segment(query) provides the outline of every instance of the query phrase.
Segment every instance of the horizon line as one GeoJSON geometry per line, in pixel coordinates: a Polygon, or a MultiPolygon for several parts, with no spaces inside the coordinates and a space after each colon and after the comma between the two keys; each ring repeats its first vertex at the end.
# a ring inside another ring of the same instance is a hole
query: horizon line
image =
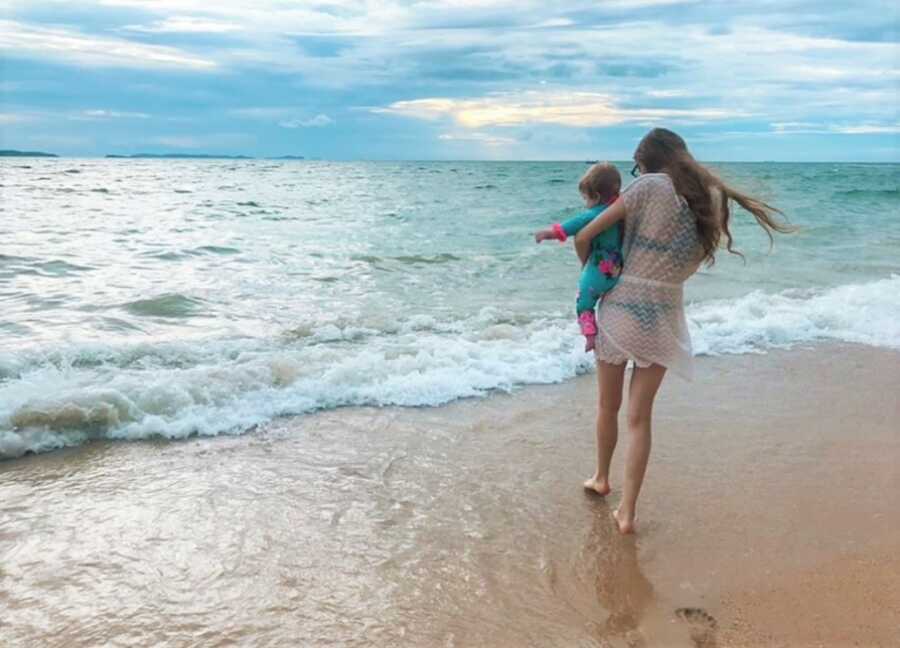
{"type": "MultiPolygon", "coordinates": [[[[77,159],[100,160],[146,160],[150,159],[167,160],[230,160],[236,162],[258,160],[290,162],[364,162],[457,163],[461,162],[470,163],[577,163],[592,164],[602,160],[585,160],[574,158],[544,159],[527,159],[439,158],[310,158],[302,156],[278,155],[216,154],[197,153],[135,154],[99,154],[95,155],[61,154],[27,151],[36,155],[0,155],[0,160],[9,159],[77,159]]],[[[806,160],[697,160],[708,165],[722,163],[729,164],[900,164],[900,160],[842,160],[828,159],[806,160]]],[[[634,164],[632,159],[603,160],[618,164],[634,164]]]]}

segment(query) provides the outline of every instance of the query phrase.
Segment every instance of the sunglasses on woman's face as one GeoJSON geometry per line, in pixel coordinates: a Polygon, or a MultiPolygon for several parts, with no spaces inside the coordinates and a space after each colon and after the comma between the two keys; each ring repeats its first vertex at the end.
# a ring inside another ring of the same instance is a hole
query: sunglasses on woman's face
{"type": "Polygon", "coordinates": [[[640,169],[638,164],[635,164],[630,173],[631,177],[638,177],[640,174],[640,169]]]}

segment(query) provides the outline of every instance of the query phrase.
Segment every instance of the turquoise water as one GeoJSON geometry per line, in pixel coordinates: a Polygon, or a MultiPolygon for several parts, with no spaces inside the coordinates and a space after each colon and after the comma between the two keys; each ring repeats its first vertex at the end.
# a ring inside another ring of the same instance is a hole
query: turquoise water
{"type": "MultiPolygon", "coordinates": [[[[1,162],[0,215],[0,458],[80,443],[92,437],[137,438],[239,433],[274,417],[354,404],[427,406],[531,383],[559,382],[591,369],[591,357],[582,353],[572,308],[579,269],[570,245],[532,243],[531,232],[581,210],[576,184],[586,164],[509,162],[347,163],[316,162],[27,159],[1,162]]],[[[838,164],[727,164],[717,170],[736,185],[779,206],[801,231],[779,238],[770,254],[767,240],[746,213],[735,213],[733,231],[747,262],[725,254],[687,283],[688,315],[697,354],[762,352],[768,349],[837,339],[900,349],[900,165],[838,164]]]]}

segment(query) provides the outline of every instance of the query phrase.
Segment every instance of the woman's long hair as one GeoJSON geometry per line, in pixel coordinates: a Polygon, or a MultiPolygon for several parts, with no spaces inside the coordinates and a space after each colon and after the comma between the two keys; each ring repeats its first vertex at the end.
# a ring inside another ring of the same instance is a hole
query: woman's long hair
{"type": "Polygon", "coordinates": [[[729,186],[709,170],[693,158],[684,140],[674,132],[663,128],[654,128],[641,141],[635,153],[634,159],[647,173],[666,172],[671,179],[677,193],[684,197],[697,220],[697,227],[704,254],[704,261],[711,265],[715,260],[715,255],[724,236],[725,247],[729,252],[742,256],[733,246],[733,238],[729,228],[730,214],[730,201],[734,201],[753,215],[768,236],[771,244],[773,240],[772,232],[786,233],[795,230],[773,216],[782,212],[762,201],[747,195],[729,186]]]}

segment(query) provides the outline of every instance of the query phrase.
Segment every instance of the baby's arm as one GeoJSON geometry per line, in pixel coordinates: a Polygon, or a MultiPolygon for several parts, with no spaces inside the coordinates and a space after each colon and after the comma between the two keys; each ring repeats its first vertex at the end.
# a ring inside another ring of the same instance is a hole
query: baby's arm
{"type": "Polygon", "coordinates": [[[538,244],[544,240],[554,239],[564,242],[569,236],[573,236],[590,223],[596,217],[596,212],[592,210],[588,210],[562,223],[556,223],[550,228],[539,231],[535,233],[535,240],[538,244]]]}

